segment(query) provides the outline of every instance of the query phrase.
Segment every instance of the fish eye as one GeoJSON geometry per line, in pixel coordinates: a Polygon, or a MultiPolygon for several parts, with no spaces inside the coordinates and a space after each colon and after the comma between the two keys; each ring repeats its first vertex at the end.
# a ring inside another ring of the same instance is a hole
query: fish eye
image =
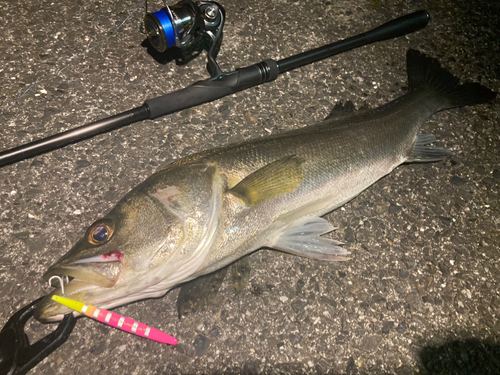
{"type": "Polygon", "coordinates": [[[114,232],[115,225],[113,221],[109,219],[100,219],[90,226],[87,232],[86,237],[88,242],[93,245],[102,245],[110,240],[114,232]]]}
{"type": "Polygon", "coordinates": [[[106,227],[101,225],[96,227],[95,228],[92,235],[92,236],[95,241],[100,242],[107,240],[108,236],[108,231],[106,227]]]}

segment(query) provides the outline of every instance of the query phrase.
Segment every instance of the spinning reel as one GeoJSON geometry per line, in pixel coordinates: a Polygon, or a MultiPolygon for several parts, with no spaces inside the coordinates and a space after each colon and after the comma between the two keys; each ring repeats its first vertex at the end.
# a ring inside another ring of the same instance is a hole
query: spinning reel
{"type": "Polygon", "coordinates": [[[166,6],[158,11],[146,14],[144,20],[144,27],[149,41],[153,48],[161,53],[172,47],[183,49],[187,48],[199,41],[206,35],[210,38],[211,42],[210,48],[207,52],[208,62],[208,71],[212,77],[217,77],[222,73],[218,65],[215,60],[218,49],[222,40],[222,30],[224,25],[225,15],[224,8],[219,4],[215,2],[209,1],[194,2],[190,0],[182,0],[176,4],[171,6],[166,6]]]}

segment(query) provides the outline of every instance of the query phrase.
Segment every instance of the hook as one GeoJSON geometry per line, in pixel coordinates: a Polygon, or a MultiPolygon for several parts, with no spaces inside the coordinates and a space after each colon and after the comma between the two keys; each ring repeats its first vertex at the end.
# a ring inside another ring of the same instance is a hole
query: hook
{"type": "Polygon", "coordinates": [[[52,288],[52,281],[53,279],[57,279],[59,282],[61,290],[63,296],[65,296],[64,285],[65,283],[66,285],[69,281],[69,279],[67,275],[63,275],[62,278],[58,275],[54,275],[50,277],[48,281],[50,287],[51,286],[52,288]]]}

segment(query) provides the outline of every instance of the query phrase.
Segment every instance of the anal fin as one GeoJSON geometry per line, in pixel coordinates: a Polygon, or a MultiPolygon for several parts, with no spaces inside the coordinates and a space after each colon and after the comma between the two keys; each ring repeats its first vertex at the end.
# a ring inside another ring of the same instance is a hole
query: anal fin
{"type": "Polygon", "coordinates": [[[435,142],[436,140],[435,136],[431,134],[421,134],[417,136],[417,141],[414,146],[406,162],[428,162],[439,161],[454,154],[450,151],[439,147],[429,146],[429,144],[435,142]]]}
{"type": "Polygon", "coordinates": [[[329,222],[322,218],[316,217],[305,217],[294,222],[283,231],[269,246],[275,249],[300,256],[329,261],[337,261],[348,260],[350,252],[340,246],[341,242],[322,237],[320,235],[330,232],[335,229],[329,222]]]}

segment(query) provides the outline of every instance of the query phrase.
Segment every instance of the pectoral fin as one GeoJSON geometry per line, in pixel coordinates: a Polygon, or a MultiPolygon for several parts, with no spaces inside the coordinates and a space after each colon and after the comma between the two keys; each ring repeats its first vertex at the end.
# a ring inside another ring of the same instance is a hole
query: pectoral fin
{"type": "Polygon", "coordinates": [[[228,270],[229,266],[227,266],[215,272],[197,278],[182,285],[177,300],[177,308],[179,319],[210,304],[216,297],[228,270]]]}
{"type": "Polygon", "coordinates": [[[303,179],[303,172],[301,165],[304,160],[294,155],[292,155],[275,161],[257,170],[246,177],[235,186],[228,191],[230,193],[241,199],[248,208],[256,205],[293,191],[299,186],[303,179]]]}
{"type": "Polygon", "coordinates": [[[297,255],[322,260],[332,261],[349,260],[347,256],[351,253],[341,247],[342,243],[337,241],[325,238],[319,236],[335,229],[329,222],[322,218],[316,217],[308,217],[297,220],[290,225],[270,244],[272,248],[297,255]]]}
{"type": "Polygon", "coordinates": [[[218,293],[221,286],[226,276],[228,269],[231,268],[232,284],[236,295],[242,292],[249,280],[250,276],[250,270],[249,257],[245,256],[231,264],[214,272],[197,278],[188,282],[184,283],[181,287],[177,300],[177,308],[179,319],[203,308],[213,302],[218,293]]]}

